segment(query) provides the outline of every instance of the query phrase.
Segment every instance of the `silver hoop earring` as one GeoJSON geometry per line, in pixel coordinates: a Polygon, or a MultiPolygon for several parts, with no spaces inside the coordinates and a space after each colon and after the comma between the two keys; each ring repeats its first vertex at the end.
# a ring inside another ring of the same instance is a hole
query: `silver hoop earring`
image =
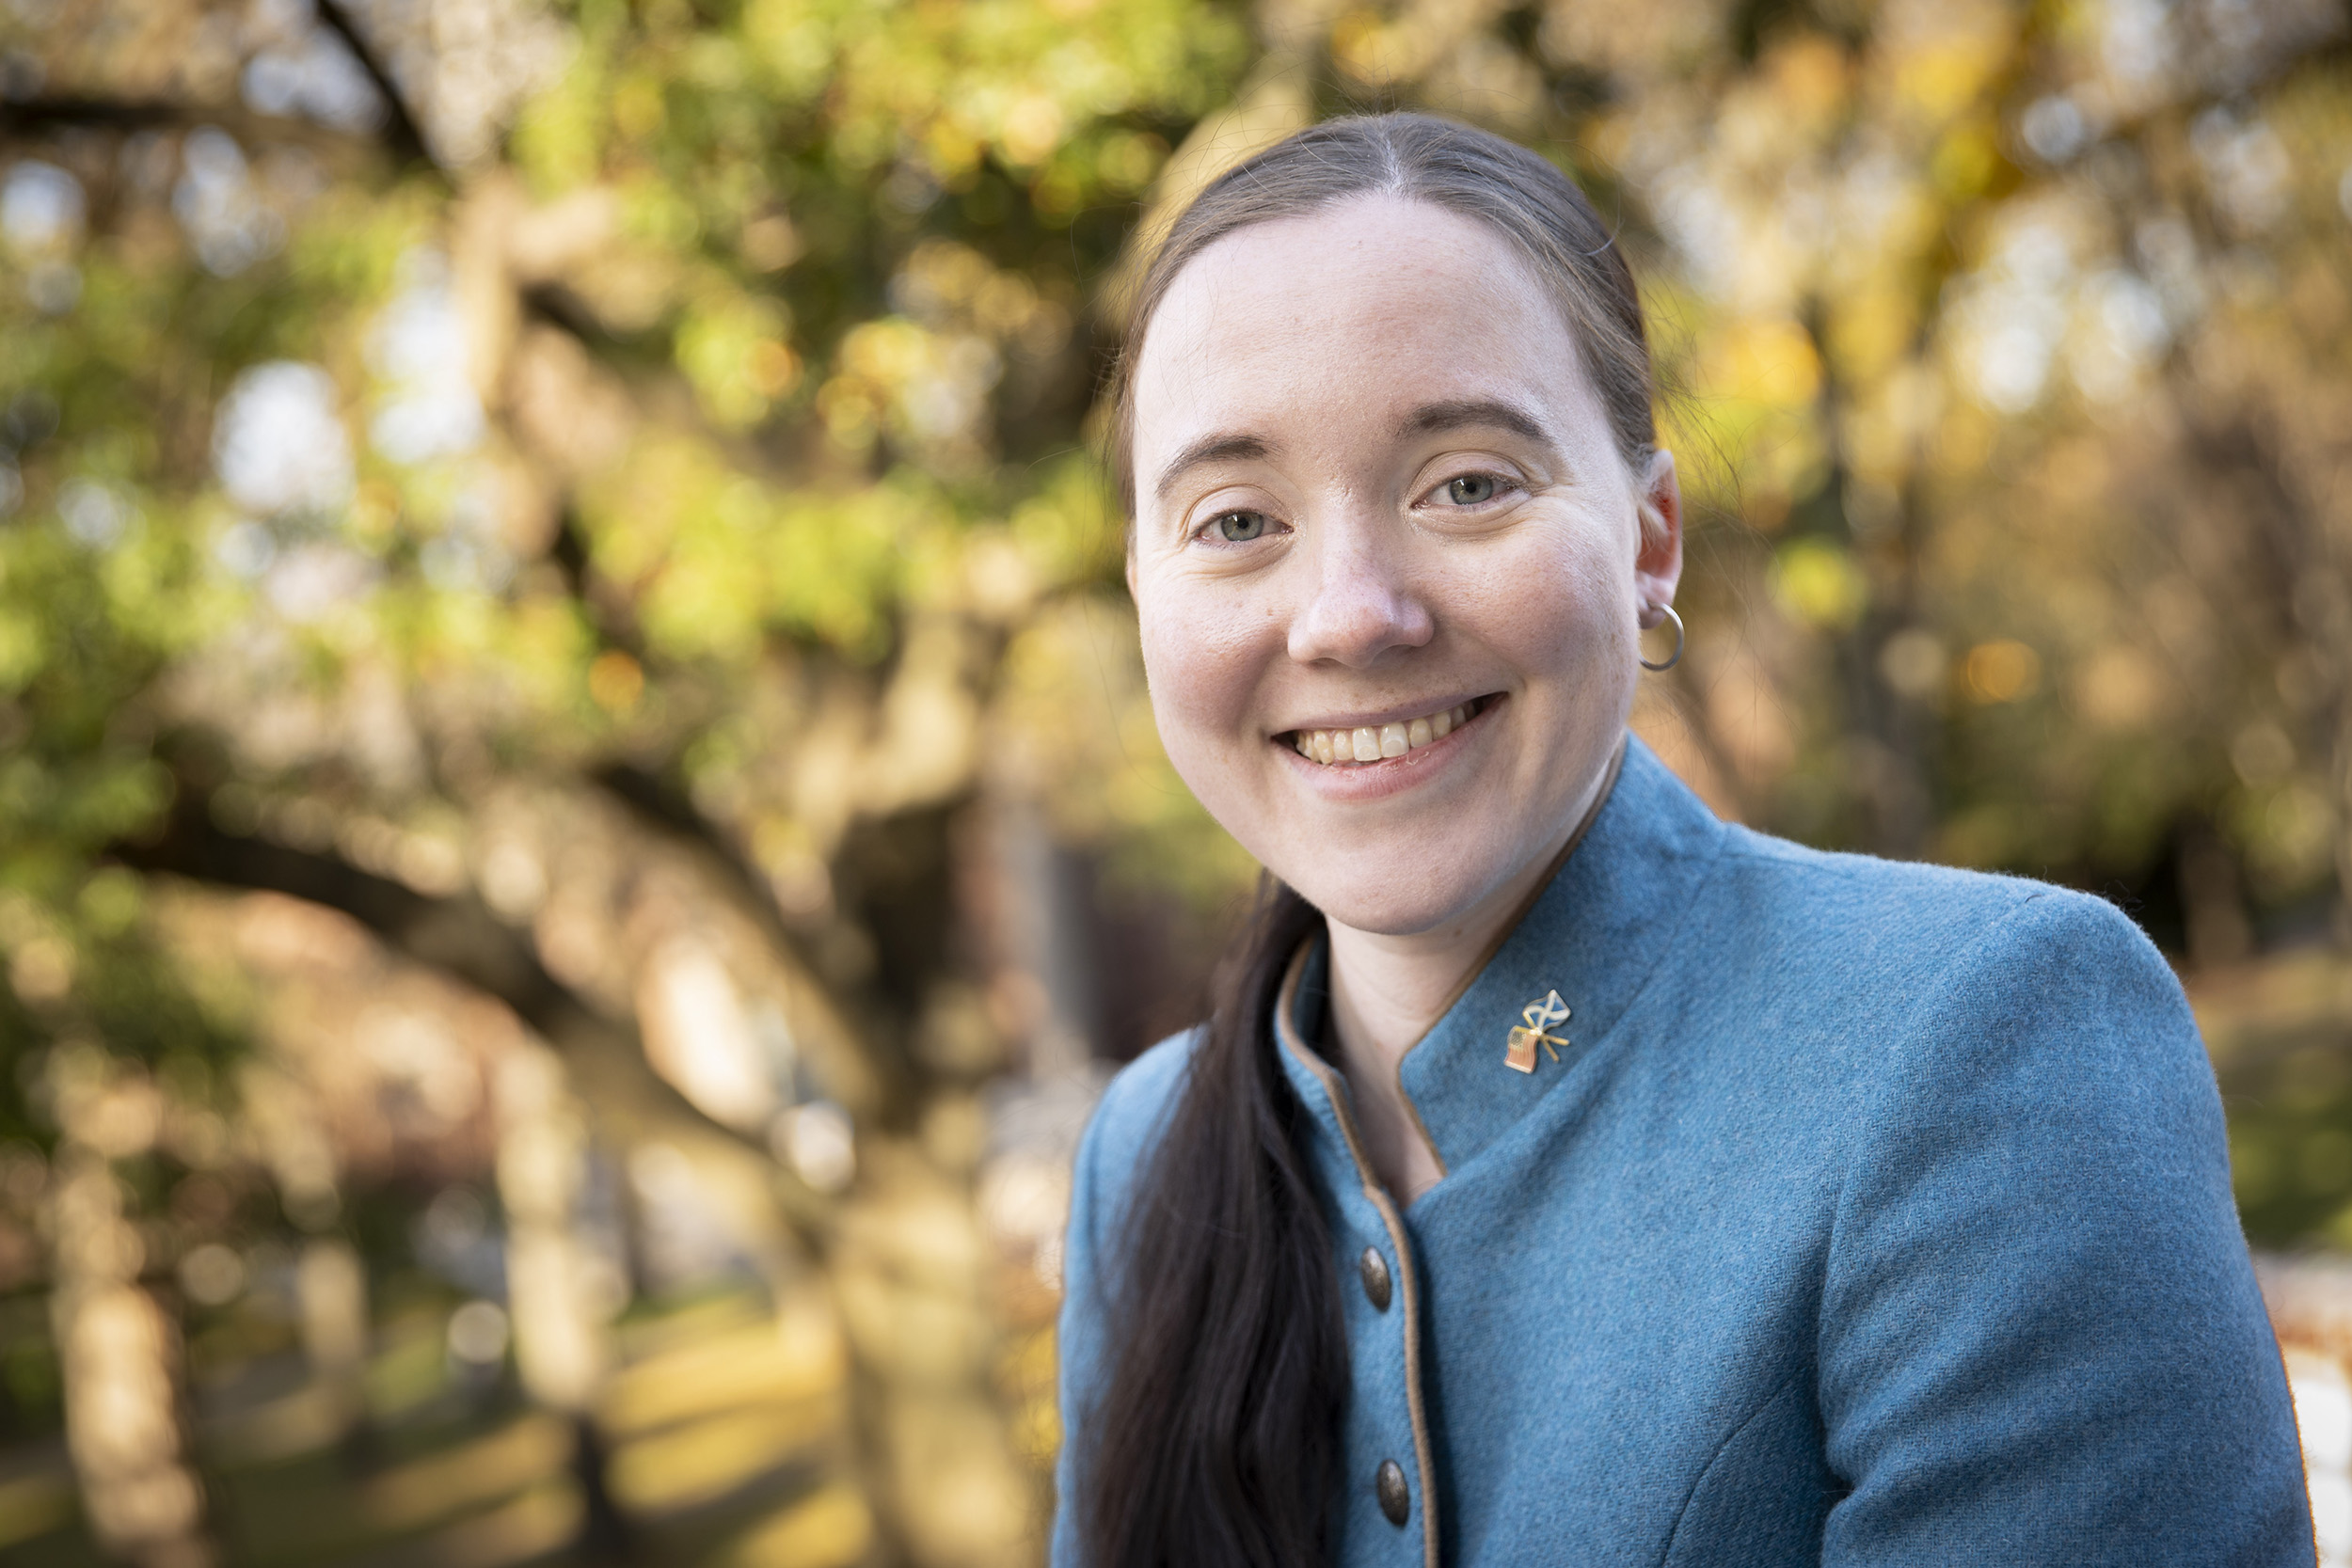
{"type": "Polygon", "coordinates": [[[1645,658],[1640,659],[1643,669],[1661,673],[1672,669],[1678,663],[1684,652],[1685,641],[1685,628],[1680,617],[1670,604],[1660,604],[1649,607],[1673,622],[1677,640],[1674,651],[1664,662],[1653,663],[1645,658]]]}

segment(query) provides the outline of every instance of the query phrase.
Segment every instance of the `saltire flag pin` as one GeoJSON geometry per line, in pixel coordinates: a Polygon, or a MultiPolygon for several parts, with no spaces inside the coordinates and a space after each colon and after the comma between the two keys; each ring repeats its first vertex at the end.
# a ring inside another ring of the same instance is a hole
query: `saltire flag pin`
{"type": "Polygon", "coordinates": [[[1534,1073],[1536,1066],[1536,1050],[1539,1043],[1556,1064],[1560,1059],[1556,1047],[1572,1044],[1569,1039],[1545,1032],[1570,1018],[1570,1010],[1554,989],[1541,1000],[1529,1004],[1522,1011],[1524,1022],[1508,1030],[1506,1066],[1524,1073],[1534,1073]]]}

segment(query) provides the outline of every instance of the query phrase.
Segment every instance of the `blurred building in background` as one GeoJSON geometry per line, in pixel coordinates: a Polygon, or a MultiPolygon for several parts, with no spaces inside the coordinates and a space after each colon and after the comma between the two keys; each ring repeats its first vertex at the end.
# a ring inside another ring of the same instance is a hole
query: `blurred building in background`
{"type": "Polygon", "coordinates": [[[1206,969],[1255,872],[1187,797],[1156,745],[1120,579],[1121,533],[1089,454],[1125,281],[1176,204],[1231,161],[1328,113],[1420,105],[1526,140],[1584,182],[1644,277],[1693,528],[1686,660],[1645,686],[1636,725],[1722,814],[1813,842],[2044,876],[2110,895],[2182,966],[2229,1097],[2238,1191],[2294,1375],[2327,1561],[2352,1562],[2352,29],[2334,0],[0,0],[0,1554],[27,1564],[1037,1563],[1052,1497],[1054,1312],[1071,1148],[1108,1070],[1198,1012],[1206,969]]]}

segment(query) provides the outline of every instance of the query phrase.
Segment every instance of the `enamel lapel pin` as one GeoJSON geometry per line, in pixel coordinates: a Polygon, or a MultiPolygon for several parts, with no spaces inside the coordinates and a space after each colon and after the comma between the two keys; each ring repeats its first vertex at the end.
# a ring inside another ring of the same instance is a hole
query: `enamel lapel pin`
{"type": "Polygon", "coordinates": [[[1533,1074],[1536,1066],[1536,1050],[1539,1043],[1556,1064],[1560,1059],[1556,1047],[1571,1045],[1569,1039],[1545,1032],[1570,1018],[1570,1010],[1554,989],[1542,999],[1528,1005],[1522,1011],[1523,1024],[1511,1027],[1507,1038],[1506,1065],[1517,1071],[1533,1074]]]}

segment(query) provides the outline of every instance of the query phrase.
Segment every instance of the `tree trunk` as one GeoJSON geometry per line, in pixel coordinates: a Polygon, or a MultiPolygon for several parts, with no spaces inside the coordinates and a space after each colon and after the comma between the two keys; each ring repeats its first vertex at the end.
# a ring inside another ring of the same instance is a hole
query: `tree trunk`
{"type": "Polygon", "coordinates": [[[583,1560],[596,1564],[628,1561],[636,1558],[635,1533],[611,1493],[607,1449],[595,1425],[594,1407],[614,1363],[611,1326],[618,1283],[611,1265],[580,1235],[579,1202],[588,1176],[587,1128],[558,1057],[542,1047],[525,1047],[503,1058],[497,1073],[498,1185],[507,1222],[507,1276],[518,1369],[525,1390],[536,1402],[569,1418],[576,1435],[572,1469],[584,1503],[575,1550],[583,1560]]]}
{"type": "Polygon", "coordinates": [[[141,1240],[124,1214],[123,1189],[109,1160],[69,1133],[59,1147],[49,1211],[56,1266],[51,1322],[63,1372],[68,1449],[92,1532],[110,1558],[141,1568],[210,1568],[221,1559],[209,1531],[205,1491],[189,1459],[177,1323],[137,1279],[144,1260],[141,1240]]]}

